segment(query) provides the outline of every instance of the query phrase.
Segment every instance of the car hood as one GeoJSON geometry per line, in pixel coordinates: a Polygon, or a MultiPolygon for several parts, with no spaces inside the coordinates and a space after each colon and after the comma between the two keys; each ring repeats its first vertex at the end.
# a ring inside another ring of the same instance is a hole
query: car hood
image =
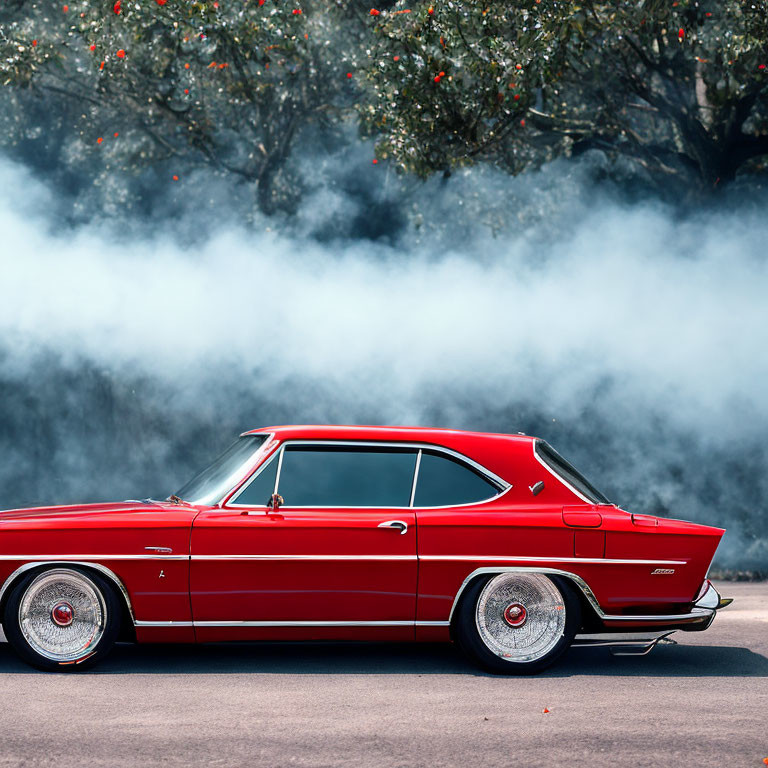
{"type": "Polygon", "coordinates": [[[79,504],[4,510],[0,511],[0,521],[60,519],[65,518],[95,517],[119,514],[155,512],[185,509],[191,509],[186,505],[182,506],[169,502],[153,500],[140,501],[129,500],[121,502],[79,504]]]}

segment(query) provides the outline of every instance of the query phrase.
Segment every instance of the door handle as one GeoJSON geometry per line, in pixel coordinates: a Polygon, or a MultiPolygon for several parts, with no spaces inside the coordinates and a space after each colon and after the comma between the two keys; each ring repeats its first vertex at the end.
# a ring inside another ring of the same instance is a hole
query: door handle
{"type": "Polygon", "coordinates": [[[377,528],[387,528],[399,530],[400,534],[403,535],[407,532],[408,528],[408,524],[406,522],[399,520],[389,520],[378,524],[377,528]]]}

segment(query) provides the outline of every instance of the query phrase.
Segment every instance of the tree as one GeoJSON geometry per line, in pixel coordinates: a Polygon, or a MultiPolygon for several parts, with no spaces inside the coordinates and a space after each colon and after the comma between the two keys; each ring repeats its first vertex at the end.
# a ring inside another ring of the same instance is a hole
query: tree
{"type": "Polygon", "coordinates": [[[400,4],[378,16],[376,44],[368,71],[368,96],[359,108],[365,130],[378,138],[378,155],[390,158],[403,169],[425,175],[480,160],[490,161],[514,173],[557,156],[599,148],[612,157],[626,156],[645,170],[648,179],[660,188],[672,181],[705,193],[724,184],[768,154],[768,1],[659,0],[568,3],[552,0],[501,1],[443,0],[432,3],[400,4]]]}
{"type": "MultiPolygon", "coordinates": [[[[179,164],[205,162],[256,185],[258,206],[267,213],[291,204],[296,195],[296,181],[284,177],[285,163],[302,128],[312,123],[331,127],[354,101],[354,85],[346,75],[357,52],[360,25],[350,24],[343,49],[337,38],[339,19],[354,19],[356,13],[344,3],[305,2],[293,4],[271,0],[230,1],[126,0],[73,0],[70,5],[53,5],[45,0],[13,0],[0,11],[0,81],[17,92],[30,91],[39,100],[55,100],[74,123],[73,128],[87,152],[114,137],[101,135],[104,126],[121,127],[113,136],[134,132],[134,141],[122,141],[121,169],[128,171],[169,158],[178,158],[179,164]]],[[[17,102],[21,131],[25,104],[17,102]]]]}

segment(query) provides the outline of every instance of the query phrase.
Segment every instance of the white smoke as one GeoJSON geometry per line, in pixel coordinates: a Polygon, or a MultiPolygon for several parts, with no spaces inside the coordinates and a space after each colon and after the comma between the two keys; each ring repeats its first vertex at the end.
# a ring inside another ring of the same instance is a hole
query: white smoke
{"type": "MultiPolygon", "coordinates": [[[[106,222],[65,229],[47,212],[56,206],[52,193],[15,165],[0,164],[0,326],[6,375],[24,376],[32,354],[51,349],[63,360],[87,359],[105,370],[138,372],[179,390],[176,407],[193,407],[199,381],[222,388],[254,375],[253,387],[277,394],[286,381],[314,382],[318,388],[303,392],[317,416],[352,422],[363,411],[380,422],[421,423],[435,410],[456,416],[451,426],[477,426],[461,412],[468,401],[480,410],[501,403],[527,404],[557,420],[577,422],[586,407],[603,415],[617,433],[653,415],[705,445],[757,437],[768,424],[768,266],[768,220],[763,216],[710,211],[681,219],[664,207],[581,199],[559,214],[557,230],[509,228],[494,236],[452,214],[449,202],[471,179],[455,178],[437,214],[446,220],[442,237],[403,237],[390,244],[348,239],[323,243],[301,230],[327,216],[340,216],[352,203],[339,192],[318,189],[292,226],[276,232],[261,224],[249,229],[224,216],[214,232],[202,231],[181,244],[173,225],[136,236],[106,222]]],[[[494,199],[506,185],[534,184],[492,174],[494,199]]]]}

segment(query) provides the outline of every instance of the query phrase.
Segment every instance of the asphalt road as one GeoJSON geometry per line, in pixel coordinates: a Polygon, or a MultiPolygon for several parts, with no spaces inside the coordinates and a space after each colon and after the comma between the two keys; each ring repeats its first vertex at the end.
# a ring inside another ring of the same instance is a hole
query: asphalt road
{"type": "Polygon", "coordinates": [[[0,766],[32,765],[147,766],[151,765],[358,766],[622,766],[763,767],[768,753],[768,584],[722,583],[720,593],[737,599],[705,633],[676,633],[679,645],[660,647],[644,658],[613,657],[605,649],[573,649],[555,669],[533,678],[498,678],[476,671],[449,646],[272,645],[254,646],[121,646],[96,670],[75,675],[35,673],[18,661],[6,643],[0,646],[0,766]]]}

